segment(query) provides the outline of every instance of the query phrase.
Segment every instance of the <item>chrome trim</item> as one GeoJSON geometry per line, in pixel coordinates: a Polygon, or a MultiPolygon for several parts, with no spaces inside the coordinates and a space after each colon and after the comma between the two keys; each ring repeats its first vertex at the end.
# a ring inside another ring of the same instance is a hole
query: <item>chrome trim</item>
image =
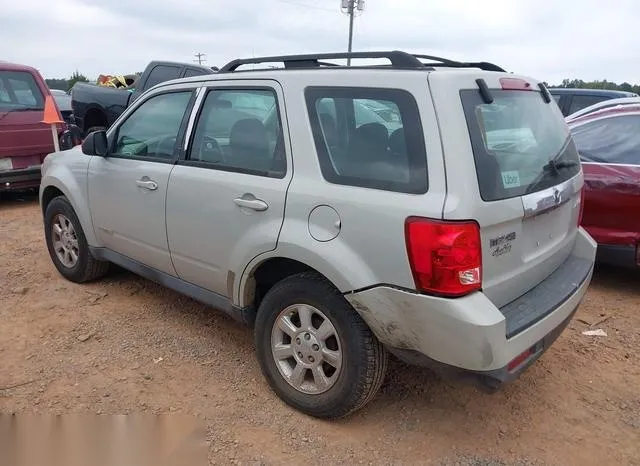
{"type": "Polygon", "coordinates": [[[571,200],[573,196],[577,193],[582,185],[582,181],[580,177],[575,177],[560,184],[541,191],[522,196],[522,202],[524,210],[524,218],[530,218],[555,209],[563,205],[571,200]]]}
{"type": "Polygon", "coordinates": [[[184,144],[183,148],[186,154],[191,137],[196,118],[201,105],[204,98],[206,87],[199,87],[196,91],[196,97],[188,122],[185,134],[184,140],[184,144]]]}

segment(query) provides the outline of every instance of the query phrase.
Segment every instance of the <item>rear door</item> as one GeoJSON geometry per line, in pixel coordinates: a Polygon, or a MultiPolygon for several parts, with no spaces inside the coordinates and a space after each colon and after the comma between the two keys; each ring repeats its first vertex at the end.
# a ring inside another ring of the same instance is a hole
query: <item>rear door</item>
{"type": "Polygon", "coordinates": [[[255,256],[275,248],[284,218],[285,199],[292,172],[292,166],[286,154],[285,143],[288,137],[284,114],[284,102],[280,85],[274,81],[248,81],[218,82],[202,89],[198,100],[202,104],[189,141],[185,160],[180,160],[171,175],[167,195],[167,232],[172,261],[180,278],[226,297],[232,298],[234,285],[238,285],[240,277],[236,275],[255,256]]]}
{"type": "Polygon", "coordinates": [[[28,71],[12,71],[0,70],[0,170],[20,169],[40,165],[44,157],[53,150],[53,145],[50,128],[42,123],[44,106],[44,95],[34,76],[28,71]]]}
{"type": "Polygon", "coordinates": [[[445,219],[474,219],[480,224],[483,255],[483,291],[499,308],[520,296],[551,274],[569,256],[577,231],[582,180],[577,152],[558,105],[545,102],[535,82],[522,80],[512,75],[465,72],[452,76],[435,72],[429,76],[443,134],[448,191],[444,215],[445,219]],[[493,100],[483,98],[476,79],[484,79],[493,100]]]}
{"type": "Polygon", "coordinates": [[[585,180],[585,208],[582,223],[598,243],[613,245],[633,245],[640,242],[640,215],[632,213],[640,212],[640,109],[622,114],[609,114],[603,118],[587,119],[572,125],[572,133],[582,160],[585,180]]]}

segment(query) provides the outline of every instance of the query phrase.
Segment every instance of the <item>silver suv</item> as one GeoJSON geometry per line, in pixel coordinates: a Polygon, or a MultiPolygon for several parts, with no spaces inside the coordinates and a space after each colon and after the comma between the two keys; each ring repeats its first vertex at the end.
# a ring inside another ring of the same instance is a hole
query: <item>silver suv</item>
{"type": "Polygon", "coordinates": [[[509,73],[490,63],[467,63],[397,52],[274,57],[232,61],[216,74],[165,82],[147,91],[105,132],[90,133],[81,147],[48,156],[42,168],[41,202],[47,246],[56,269],[70,281],[83,282],[101,277],[112,262],[221,310],[254,327],[257,356],[269,385],[287,404],[316,417],[338,418],[365,406],[383,382],[389,352],[406,361],[469,379],[491,392],[516,377],[548,348],[573,316],[591,280],[596,244],[580,226],[583,179],[576,149],[558,107],[542,83],[509,73]],[[345,59],[386,59],[391,63],[344,67],[334,62],[345,59]]]}

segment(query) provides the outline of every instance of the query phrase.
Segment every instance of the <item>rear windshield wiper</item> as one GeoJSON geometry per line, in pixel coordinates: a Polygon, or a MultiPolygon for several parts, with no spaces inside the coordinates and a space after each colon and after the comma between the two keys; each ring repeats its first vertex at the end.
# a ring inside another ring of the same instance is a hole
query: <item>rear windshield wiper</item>
{"type": "Polygon", "coordinates": [[[552,159],[542,168],[544,169],[551,170],[557,175],[561,169],[571,168],[579,166],[579,162],[575,161],[559,161],[552,159]]]}
{"type": "Polygon", "coordinates": [[[546,173],[550,173],[554,177],[559,176],[560,170],[575,167],[580,165],[580,161],[566,160],[558,160],[554,157],[542,167],[542,170],[538,176],[532,181],[527,189],[526,188],[525,194],[528,194],[536,190],[539,185],[544,179],[546,173]]]}

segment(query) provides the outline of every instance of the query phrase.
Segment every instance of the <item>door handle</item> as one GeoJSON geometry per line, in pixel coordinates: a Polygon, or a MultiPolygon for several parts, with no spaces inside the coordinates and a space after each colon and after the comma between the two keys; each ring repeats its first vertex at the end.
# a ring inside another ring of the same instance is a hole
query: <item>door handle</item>
{"type": "Polygon", "coordinates": [[[157,189],[158,185],[155,181],[142,178],[144,179],[136,180],[136,185],[141,188],[153,191],[157,189]]]}
{"type": "Polygon", "coordinates": [[[268,205],[264,200],[257,199],[253,196],[249,197],[246,195],[239,198],[234,198],[234,203],[240,207],[251,209],[257,211],[264,211],[268,209],[268,205]]]}

